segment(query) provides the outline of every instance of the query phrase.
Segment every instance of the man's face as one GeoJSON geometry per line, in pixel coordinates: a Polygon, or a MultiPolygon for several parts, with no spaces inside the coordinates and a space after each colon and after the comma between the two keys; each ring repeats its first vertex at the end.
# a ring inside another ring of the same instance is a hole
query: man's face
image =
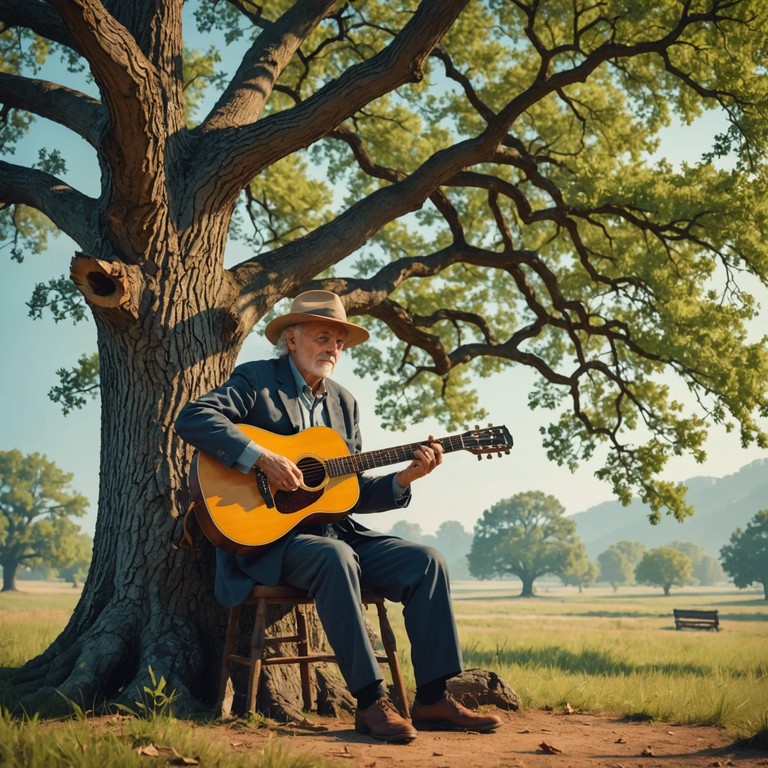
{"type": "Polygon", "coordinates": [[[287,339],[291,358],[309,386],[313,389],[320,380],[330,377],[334,370],[342,351],[347,335],[346,328],[333,322],[312,321],[295,326],[292,332],[289,332],[287,339]]]}

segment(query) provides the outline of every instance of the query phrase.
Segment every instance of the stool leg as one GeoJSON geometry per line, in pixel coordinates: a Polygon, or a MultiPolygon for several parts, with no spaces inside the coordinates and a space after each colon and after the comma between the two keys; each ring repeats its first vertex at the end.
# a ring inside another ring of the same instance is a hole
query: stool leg
{"type": "MultiPolygon", "coordinates": [[[[299,656],[306,657],[310,654],[310,647],[305,610],[305,606],[298,603],[295,607],[295,616],[296,620],[298,641],[297,643],[299,656]]],[[[312,710],[313,701],[310,674],[310,664],[307,660],[299,662],[302,693],[304,710],[308,712],[312,710]]]]}
{"type": "Polygon", "coordinates": [[[389,664],[394,687],[401,701],[402,710],[405,717],[410,717],[410,709],[397,653],[397,648],[396,639],[387,616],[387,611],[383,601],[377,601],[376,604],[382,641],[389,664]]]}
{"type": "Polygon", "coordinates": [[[231,671],[232,663],[231,658],[239,632],[240,607],[235,607],[230,610],[226,632],[220,676],[219,695],[219,701],[220,717],[225,718],[231,714],[233,691],[228,694],[228,686],[231,687],[231,671]]]}
{"type": "Polygon", "coordinates": [[[250,662],[248,678],[247,707],[248,712],[256,713],[256,702],[261,671],[265,640],[267,600],[259,597],[256,606],[256,612],[253,632],[251,637],[250,662]]]}

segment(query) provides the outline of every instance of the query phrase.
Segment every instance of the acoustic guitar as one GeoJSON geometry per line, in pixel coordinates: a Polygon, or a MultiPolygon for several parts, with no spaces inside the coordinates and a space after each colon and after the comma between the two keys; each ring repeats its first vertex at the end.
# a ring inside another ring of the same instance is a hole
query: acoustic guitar
{"type": "MultiPolygon", "coordinates": [[[[255,554],[260,548],[273,543],[298,526],[334,522],[343,518],[357,503],[360,493],[358,474],[367,470],[412,460],[414,452],[422,443],[414,443],[382,450],[351,454],[340,434],[329,427],[315,426],[291,436],[278,435],[256,427],[241,424],[237,427],[254,442],[293,461],[303,473],[303,482],[296,492],[273,489],[262,472],[256,468],[247,474],[226,466],[205,452],[198,453],[190,469],[190,488],[195,501],[195,514],[202,530],[213,544],[234,554],[255,554]]],[[[483,455],[507,454],[514,441],[506,427],[491,426],[432,441],[441,443],[445,454],[462,449],[476,454],[480,460],[483,455]]]]}

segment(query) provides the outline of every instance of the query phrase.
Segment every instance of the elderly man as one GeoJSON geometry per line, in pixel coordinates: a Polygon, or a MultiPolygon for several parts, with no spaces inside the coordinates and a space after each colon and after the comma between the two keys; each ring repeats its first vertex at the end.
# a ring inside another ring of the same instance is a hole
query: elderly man
{"type": "MultiPolygon", "coordinates": [[[[299,526],[256,555],[236,556],[217,548],[216,598],[227,607],[241,603],[255,583],[268,585],[285,584],[305,590],[314,598],[318,615],[348,687],[357,700],[355,730],[386,742],[407,743],[415,738],[419,729],[491,731],[502,723],[497,716],[469,711],[447,693],[446,680],[462,671],[462,659],[450,598],[448,574],[443,556],[435,549],[372,531],[348,516],[337,523],[299,526]],[[401,716],[384,691],[382,674],[365,628],[360,589],[373,588],[391,601],[402,603],[417,687],[411,722],[401,716]]],[[[302,471],[292,460],[250,440],[236,424],[252,425],[280,435],[293,435],[311,426],[326,425],[339,432],[352,454],[361,451],[358,404],[350,393],[330,379],[343,350],[368,340],[367,330],[348,321],[340,297],[328,291],[307,291],[294,299],[290,312],[269,322],[264,335],[276,346],[278,358],[239,365],[227,382],[185,406],[174,425],[180,437],[228,465],[247,473],[258,467],[274,490],[295,491],[303,484],[302,471]]],[[[360,498],[349,514],[371,513],[408,506],[413,482],[432,472],[443,460],[439,443],[421,444],[404,470],[379,477],[360,476],[360,498]]]]}

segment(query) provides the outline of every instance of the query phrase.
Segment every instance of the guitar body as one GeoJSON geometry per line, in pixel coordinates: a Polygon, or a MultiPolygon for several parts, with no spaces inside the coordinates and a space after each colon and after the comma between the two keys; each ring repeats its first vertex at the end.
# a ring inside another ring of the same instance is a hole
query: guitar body
{"type": "Polygon", "coordinates": [[[302,470],[303,482],[298,490],[290,492],[270,488],[263,473],[253,470],[246,474],[228,467],[203,451],[196,455],[189,472],[189,484],[196,516],[205,535],[215,545],[235,555],[255,554],[299,526],[341,520],[355,505],[361,496],[358,474],[368,470],[411,460],[419,446],[428,442],[439,442],[445,453],[461,450],[469,451],[478,457],[508,454],[513,441],[506,426],[480,428],[457,435],[352,455],[340,434],[328,427],[316,426],[290,436],[277,435],[260,428],[239,424],[238,428],[254,442],[293,461],[302,470]]]}
{"type": "Polygon", "coordinates": [[[324,460],[349,456],[349,451],[341,435],[329,427],[315,426],[291,436],[278,435],[253,426],[238,424],[238,428],[254,442],[293,461],[302,471],[305,480],[297,491],[291,492],[269,489],[269,493],[262,494],[255,470],[246,474],[225,465],[204,452],[199,453],[190,470],[190,487],[194,496],[202,500],[195,507],[196,516],[205,535],[217,546],[235,555],[256,554],[263,547],[273,543],[296,527],[309,524],[333,522],[343,518],[357,502],[360,494],[359,482],[356,473],[330,478],[325,471],[324,460]]]}

